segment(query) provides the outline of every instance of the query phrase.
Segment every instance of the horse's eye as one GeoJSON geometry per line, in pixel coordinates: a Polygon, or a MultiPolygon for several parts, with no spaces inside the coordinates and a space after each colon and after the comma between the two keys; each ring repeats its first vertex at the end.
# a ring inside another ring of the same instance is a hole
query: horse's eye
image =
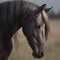
{"type": "Polygon", "coordinates": [[[41,26],[39,25],[37,26],[35,27],[39,29],[40,29],[41,26]]]}

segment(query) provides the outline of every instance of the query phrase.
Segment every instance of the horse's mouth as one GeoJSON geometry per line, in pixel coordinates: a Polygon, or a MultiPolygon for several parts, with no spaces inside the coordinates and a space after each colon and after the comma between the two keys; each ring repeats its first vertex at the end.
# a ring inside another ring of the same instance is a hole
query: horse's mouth
{"type": "MultiPolygon", "coordinates": [[[[34,58],[42,58],[44,55],[44,51],[40,49],[39,49],[37,44],[35,44],[35,49],[32,54],[34,58]]],[[[40,48],[41,48],[41,47],[40,46],[40,48]]]]}
{"type": "Polygon", "coordinates": [[[38,54],[33,52],[32,54],[34,58],[41,58],[45,55],[44,54],[43,52],[39,52],[38,54]]]}
{"type": "Polygon", "coordinates": [[[35,52],[34,50],[32,54],[34,58],[42,58],[44,55],[44,51],[40,51],[38,48],[38,47],[35,48],[35,52]]]}

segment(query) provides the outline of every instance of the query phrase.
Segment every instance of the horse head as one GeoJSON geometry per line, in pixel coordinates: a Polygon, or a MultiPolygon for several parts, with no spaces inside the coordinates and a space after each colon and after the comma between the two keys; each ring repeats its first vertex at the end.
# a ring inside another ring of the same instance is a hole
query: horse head
{"type": "Polygon", "coordinates": [[[40,58],[44,56],[45,46],[46,43],[49,30],[50,27],[49,26],[48,16],[47,13],[51,8],[47,9],[45,9],[46,4],[43,4],[43,5],[34,10],[27,19],[24,23],[23,28],[23,32],[27,38],[28,42],[32,49],[33,53],[32,53],[35,58],[40,58]]]}

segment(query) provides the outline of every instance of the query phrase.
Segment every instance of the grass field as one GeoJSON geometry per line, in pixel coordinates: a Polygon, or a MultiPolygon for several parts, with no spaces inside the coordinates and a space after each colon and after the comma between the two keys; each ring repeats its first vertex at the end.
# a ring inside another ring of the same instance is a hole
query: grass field
{"type": "Polygon", "coordinates": [[[28,44],[26,39],[21,30],[19,30],[20,36],[18,37],[19,41],[17,42],[19,42],[19,46],[17,47],[18,49],[15,48],[15,44],[13,50],[9,58],[9,60],[60,60],[60,21],[58,20],[56,20],[52,21],[54,20],[50,21],[51,33],[50,31],[49,37],[47,43],[46,53],[44,57],[40,59],[34,59],[31,54],[32,52],[32,51],[29,45],[28,44]]]}

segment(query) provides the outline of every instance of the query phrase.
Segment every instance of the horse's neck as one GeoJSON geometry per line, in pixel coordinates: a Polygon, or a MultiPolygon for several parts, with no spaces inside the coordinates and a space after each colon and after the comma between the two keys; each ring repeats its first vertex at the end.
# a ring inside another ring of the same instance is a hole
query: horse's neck
{"type": "Polygon", "coordinates": [[[11,2],[7,5],[9,5],[11,6],[8,6],[8,10],[9,8],[10,7],[11,11],[9,12],[13,14],[12,15],[11,18],[13,15],[13,19],[11,19],[15,22],[16,20],[16,25],[19,25],[17,26],[22,27],[23,22],[27,19],[24,18],[28,18],[29,14],[36,9],[37,9],[37,6],[36,5],[29,2],[23,1],[16,1],[14,2],[15,1],[11,2]]]}
{"type": "Polygon", "coordinates": [[[19,4],[21,3],[16,2],[18,3],[12,2],[4,2],[6,3],[1,3],[0,8],[1,8],[0,11],[0,31],[1,31],[3,36],[6,35],[8,37],[7,35],[11,36],[12,35],[21,27],[22,22],[20,21],[22,21],[21,16],[22,10],[20,9],[22,9],[19,4]]]}
{"type": "Polygon", "coordinates": [[[24,15],[27,19],[28,17],[27,17],[29,13],[30,15],[30,11],[31,12],[37,8],[35,5],[28,2],[22,1],[24,2],[10,2],[1,4],[1,8],[0,12],[2,12],[0,14],[3,14],[0,16],[0,25],[3,25],[1,26],[1,30],[3,33],[4,34],[9,34],[7,35],[15,33],[20,27],[22,27],[23,22],[26,20],[24,17],[24,15]],[[4,22],[1,23],[2,20],[4,22]],[[3,20],[2,18],[3,15],[3,20]],[[4,12],[4,10],[5,10],[5,11],[4,12]],[[8,32],[9,32],[10,33],[8,33],[8,32]]]}

